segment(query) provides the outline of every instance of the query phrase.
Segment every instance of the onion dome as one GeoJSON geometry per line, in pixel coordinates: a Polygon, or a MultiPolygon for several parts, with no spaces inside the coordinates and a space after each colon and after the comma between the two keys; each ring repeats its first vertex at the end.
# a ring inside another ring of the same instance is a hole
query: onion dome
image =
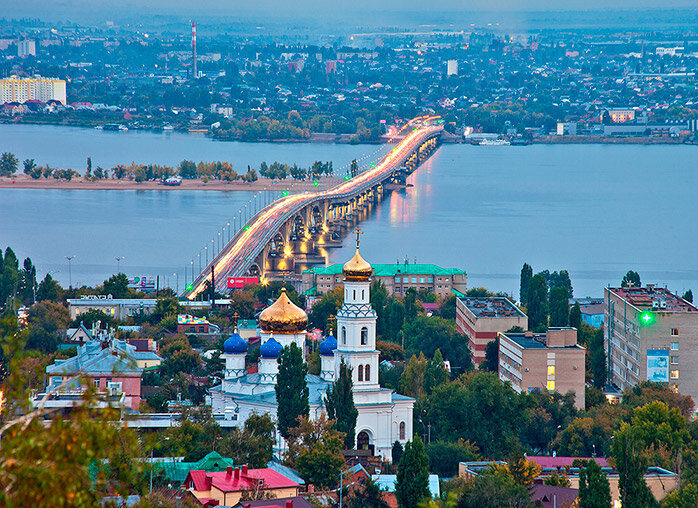
{"type": "Polygon", "coordinates": [[[225,353],[230,354],[241,354],[247,352],[248,344],[236,331],[232,336],[225,341],[223,347],[225,353]]]}
{"type": "Polygon", "coordinates": [[[334,352],[337,348],[337,341],[334,336],[330,335],[323,341],[319,344],[318,349],[320,355],[325,356],[333,356],[334,352]]]}
{"type": "Polygon", "coordinates": [[[278,357],[283,349],[282,345],[271,336],[260,348],[260,356],[263,358],[267,358],[269,359],[278,357]]]}
{"type": "Polygon", "coordinates": [[[371,265],[363,259],[357,246],[356,252],[350,260],[343,265],[343,274],[346,281],[358,281],[365,282],[369,280],[373,272],[373,269],[371,265]]]}
{"type": "Polygon", "coordinates": [[[259,326],[263,332],[285,334],[294,334],[302,332],[307,328],[308,321],[308,317],[306,313],[289,299],[286,293],[286,289],[282,287],[282,291],[277,301],[262,312],[259,317],[259,326]]]}

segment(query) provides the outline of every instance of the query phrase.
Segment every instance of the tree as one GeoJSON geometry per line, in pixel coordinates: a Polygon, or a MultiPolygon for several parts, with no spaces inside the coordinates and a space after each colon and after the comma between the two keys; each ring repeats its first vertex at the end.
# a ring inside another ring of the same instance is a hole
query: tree
{"type": "Polygon", "coordinates": [[[127,276],[123,272],[110,277],[109,279],[104,282],[101,294],[110,295],[116,299],[122,299],[130,297],[131,291],[128,287],[129,282],[127,276]]]}
{"type": "Polygon", "coordinates": [[[401,458],[404,451],[402,444],[397,440],[392,444],[391,455],[391,462],[395,465],[399,464],[401,458]]]}
{"type": "Polygon", "coordinates": [[[57,301],[59,297],[59,286],[57,282],[52,278],[50,274],[46,274],[45,278],[42,281],[39,285],[37,291],[37,301],[41,302],[46,300],[57,301]]]}
{"type": "Polygon", "coordinates": [[[503,507],[514,508],[528,508],[531,502],[529,493],[526,487],[517,484],[505,468],[492,468],[482,474],[477,476],[468,482],[462,500],[458,503],[459,508],[499,508],[503,507]]]}
{"type": "Polygon", "coordinates": [[[400,508],[417,508],[422,500],[430,497],[430,493],[428,485],[429,468],[429,459],[425,451],[423,443],[419,436],[415,436],[412,441],[407,442],[399,464],[398,469],[395,492],[400,508]]]}
{"type": "Polygon", "coordinates": [[[449,374],[445,367],[444,360],[439,349],[437,349],[433,357],[427,361],[424,373],[424,390],[427,395],[431,393],[435,388],[445,383],[449,380],[449,374]]]}
{"type": "Polygon", "coordinates": [[[289,447],[286,458],[289,466],[295,468],[307,483],[311,483],[317,487],[322,488],[333,487],[339,483],[339,477],[344,460],[342,453],[343,434],[334,428],[334,420],[329,420],[323,412],[320,417],[311,421],[305,416],[300,416],[297,421],[297,426],[289,430],[289,447]]]}
{"type": "Polygon", "coordinates": [[[384,491],[380,487],[377,482],[373,481],[370,477],[364,480],[360,480],[358,486],[351,490],[350,494],[346,499],[346,506],[349,508],[389,508],[389,504],[384,500],[383,495],[384,491]]]}
{"type": "Polygon", "coordinates": [[[569,319],[570,323],[569,324],[570,326],[579,330],[582,322],[582,318],[580,306],[578,302],[576,302],[570,310],[569,319]]]}
{"type": "Polygon", "coordinates": [[[339,376],[329,388],[324,402],[327,410],[328,418],[336,421],[335,426],[337,430],[345,434],[344,441],[344,445],[346,449],[353,449],[355,445],[355,429],[358,416],[358,411],[354,403],[352,387],[353,387],[351,368],[342,360],[340,366],[339,376]]]}
{"type": "Polygon", "coordinates": [[[438,348],[441,352],[444,358],[450,361],[453,372],[463,372],[472,368],[472,361],[466,338],[457,331],[454,322],[446,320],[440,317],[419,315],[411,321],[407,320],[403,330],[405,339],[405,349],[408,354],[416,354],[421,353],[430,358],[434,356],[438,348]]]}
{"type": "Polygon", "coordinates": [[[569,326],[570,313],[568,295],[568,289],[564,287],[555,287],[550,290],[550,327],[565,327],[569,326]]]}
{"type": "Polygon", "coordinates": [[[12,153],[8,152],[4,152],[0,157],[0,176],[6,177],[10,177],[17,171],[19,162],[16,156],[12,153]]]}
{"type": "Polygon", "coordinates": [[[308,316],[309,322],[312,326],[325,330],[328,326],[328,321],[331,316],[336,316],[337,312],[343,304],[344,296],[343,286],[339,286],[323,295],[312,307],[308,316]]]}
{"type": "Polygon", "coordinates": [[[548,326],[548,291],[545,279],[542,275],[538,274],[530,280],[527,296],[527,312],[529,329],[535,332],[543,332],[547,330],[548,326]]]}
{"type": "Polygon", "coordinates": [[[517,447],[509,456],[505,467],[511,475],[517,485],[528,486],[532,484],[535,479],[539,476],[541,469],[535,462],[528,461],[524,455],[522,450],[517,447]]]}
{"type": "Polygon", "coordinates": [[[67,328],[69,321],[69,311],[61,304],[49,301],[45,301],[37,304],[31,307],[28,314],[27,341],[26,345],[27,349],[35,349],[45,353],[54,353],[57,349],[59,340],[58,335],[58,330],[67,328]]]}
{"type": "Polygon", "coordinates": [[[664,508],[693,508],[698,506],[698,486],[692,483],[682,483],[681,488],[668,493],[666,497],[662,500],[661,507],[664,508]]]}
{"type": "Polygon", "coordinates": [[[579,471],[579,508],[610,508],[612,500],[608,480],[600,465],[594,460],[585,461],[579,471]]]}
{"type": "Polygon", "coordinates": [[[691,303],[693,303],[693,296],[692,291],[693,290],[689,289],[683,294],[682,298],[687,301],[691,303]]]}
{"type": "Polygon", "coordinates": [[[487,343],[486,347],[485,356],[485,360],[482,361],[480,365],[480,370],[487,372],[498,372],[499,362],[499,338],[497,337],[496,339],[491,341],[487,343]]]}
{"type": "Polygon", "coordinates": [[[39,179],[42,175],[42,169],[36,165],[34,159],[25,159],[23,162],[23,170],[24,174],[30,175],[33,179],[39,179]]]}
{"type": "Polygon", "coordinates": [[[441,304],[439,310],[439,314],[442,318],[451,320],[455,320],[456,316],[456,295],[450,295],[449,297],[444,299],[441,304]]]}
{"type": "Polygon", "coordinates": [[[480,460],[477,447],[469,442],[460,439],[456,442],[438,441],[426,444],[426,452],[429,458],[429,471],[437,474],[441,477],[453,477],[458,475],[459,462],[480,460]]]}
{"type": "Polygon", "coordinates": [[[32,263],[30,258],[26,258],[23,263],[23,268],[19,272],[17,293],[19,297],[25,305],[30,305],[34,303],[35,297],[35,292],[37,288],[36,283],[36,269],[32,263]]]}
{"type": "Polygon", "coordinates": [[[246,420],[242,431],[235,429],[221,439],[217,444],[217,449],[222,455],[232,458],[236,464],[246,464],[252,468],[265,468],[268,463],[273,460],[274,431],[275,427],[271,417],[267,414],[252,413],[246,420]]]}
{"type": "Polygon", "coordinates": [[[627,287],[631,286],[636,287],[641,287],[641,281],[639,273],[631,270],[626,273],[621,282],[621,287],[627,287]]]}
{"type": "Polygon", "coordinates": [[[647,457],[642,452],[641,447],[635,439],[632,427],[625,422],[619,431],[614,434],[612,445],[613,458],[619,474],[619,481],[618,486],[621,496],[622,505],[642,508],[655,506],[656,502],[644,478],[648,463],[647,457]]]}
{"type": "Polygon", "coordinates": [[[176,298],[172,297],[162,298],[157,300],[156,305],[151,316],[150,322],[154,324],[159,323],[168,316],[176,316],[182,309],[176,298]]]}
{"type": "Polygon", "coordinates": [[[371,307],[375,310],[377,319],[376,328],[377,326],[376,335],[381,338],[386,335],[386,330],[388,327],[387,315],[388,311],[388,294],[387,289],[380,279],[375,278],[371,285],[370,292],[370,299],[371,307]]]}
{"type": "Polygon", "coordinates": [[[193,179],[197,177],[197,167],[195,163],[187,160],[180,161],[179,170],[179,174],[182,178],[187,179],[193,179]]]}
{"type": "Polygon", "coordinates": [[[412,355],[400,378],[400,393],[419,399],[424,398],[424,380],[427,362],[426,357],[420,352],[419,357],[412,355]]]}
{"type": "Polygon", "coordinates": [[[525,262],[521,270],[520,279],[520,303],[523,305],[527,305],[527,298],[530,281],[533,275],[532,267],[525,262]]]}
{"type": "Polygon", "coordinates": [[[291,429],[297,425],[299,417],[309,417],[309,392],[306,381],[307,367],[303,360],[302,351],[294,342],[290,345],[284,348],[277,360],[279,367],[275,389],[278,408],[277,412],[279,433],[287,440],[291,437],[291,429]]]}

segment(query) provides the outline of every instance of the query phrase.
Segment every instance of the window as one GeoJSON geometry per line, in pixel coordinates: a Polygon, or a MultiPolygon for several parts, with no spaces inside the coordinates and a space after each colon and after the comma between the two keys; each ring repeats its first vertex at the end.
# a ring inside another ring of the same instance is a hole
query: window
{"type": "Polygon", "coordinates": [[[547,383],[547,389],[551,391],[554,390],[555,390],[555,381],[553,380],[549,380],[547,383]]]}
{"type": "Polygon", "coordinates": [[[671,345],[671,350],[676,351],[680,350],[679,349],[679,343],[677,342],[672,342],[671,345]]]}
{"type": "Polygon", "coordinates": [[[671,331],[671,335],[673,336],[677,336],[679,335],[679,331],[678,328],[672,328],[671,331]]]}
{"type": "Polygon", "coordinates": [[[363,381],[363,365],[359,365],[358,368],[358,381],[361,382],[363,381]]]}
{"type": "Polygon", "coordinates": [[[344,325],[342,328],[342,334],[341,341],[342,339],[342,344],[346,344],[346,328],[344,325]]]}
{"type": "Polygon", "coordinates": [[[364,372],[365,376],[365,381],[370,381],[370,365],[366,364],[364,372]]]}
{"type": "Polygon", "coordinates": [[[412,283],[417,283],[417,277],[412,277],[412,283]]]}
{"type": "Polygon", "coordinates": [[[670,373],[670,378],[673,379],[678,379],[679,377],[679,370],[675,369],[677,370],[671,370],[670,373]]]}
{"type": "Polygon", "coordinates": [[[395,281],[396,283],[400,283],[401,279],[400,281],[400,277],[395,277],[395,281]]]}
{"type": "Polygon", "coordinates": [[[100,387],[100,380],[101,379],[97,378],[93,380],[94,384],[95,387],[99,389],[100,387]]]}
{"type": "Polygon", "coordinates": [[[362,289],[362,300],[366,299],[365,298],[365,290],[362,289]]]}
{"type": "Polygon", "coordinates": [[[361,345],[367,345],[367,339],[368,331],[367,327],[362,327],[361,332],[361,345]]]}
{"type": "Polygon", "coordinates": [[[356,300],[356,290],[353,290],[353,299],[356,300]]]}
{"type": "Polygon", "coordinates": [[[419,281],[420,283],[424,283],[425,282],[425,278],[424,277],[420,277],[419,281]]]}
{"type": "Polygon", "coordinates": [[[679,357],[677,356],[671,356],[671,364],[675,365],[679,363],[679,357]]]}
{"type": "Polygon", "coordinates": [[[405,440],[406,438],[406,425],[404,421],[401,421],[399,425],[399,439],[401,440],[405,440]]]}
{"type": "Polygon", "coordinates": [[[428,277],[427,281],[429,282],[427,283],[433,283],[433,277],[428,277]]]}
{"type": "Polygon", "coordinates": [[[554,376],[555,374],[555,367],[554,365],[550,365],[549,367],[548,365],[547,372],[548,376],[554,376]]]}

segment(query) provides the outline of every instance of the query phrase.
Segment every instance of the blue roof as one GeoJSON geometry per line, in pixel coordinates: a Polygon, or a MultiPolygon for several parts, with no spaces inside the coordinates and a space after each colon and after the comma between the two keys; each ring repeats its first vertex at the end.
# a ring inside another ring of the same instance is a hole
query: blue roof
{"type": "Polygon", "coordinates": [[[337,340],[333,335],[329,335],[326,339],[319,344],[318,349],[320,355],[325,356],[333,356],[334,352],[337,348],[337,340]]]}
{"type": "Polygon", "coordinates": [[[261,357],[266,358],[278,358],[278,357],[283,349],[282,345],[271,336],[260,348],[260,353],[261,357]]]}
{"type": "MultiPolygon", "coordinates": [[[[397,475],[393,474],[375,474],[371,477],[378,485],[383,490],[390,492],[395,492],[396,488],[397,475]]],[[[430,474],[428,478],[430,495],[434,498],[440,498],[439,476],[435,474],[430,474]]]]}
{"type": "Polygon", "coordinates": [[[233,335],[224,342],[224,352],[230,354],[241,354],[247,352],[248,345],[246,341],[239,335],[236,331],[233,335]]]}

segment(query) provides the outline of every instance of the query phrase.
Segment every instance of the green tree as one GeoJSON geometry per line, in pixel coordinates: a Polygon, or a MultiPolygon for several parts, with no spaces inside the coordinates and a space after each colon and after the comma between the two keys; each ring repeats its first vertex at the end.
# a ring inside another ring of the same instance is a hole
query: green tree
{"type": "Polygon", "coordinates": [[[87,328],[91,329],[93,325],[100,321],[102,329],[108,326],[113,326],[115,322],[114,318],[97,309],[91,309],[86,312],[80,314],[71,324],[76,327],[82,324],[87,328]]]}
{"type": "MultiPolygon", "coordinates": [[[[336,316],[337,312],[343,304],[344,296],[343,286],[339,286],[324,294],[312,307],[308,317],[310,324],[314,327],[325,330],[328,328],[328,321],[331,316],[336,316]]],[[[326,331],[330,333],[331,329],[326,331]]]]}
{"type": "Polygon", "coordinates": [[[150,322],[155,324],[160,322],[167,317],[171,316],[175,316],[181,312],[182,308],[179,304],[176,298],[169,297],[167,298],[162,298],[157,300],[156,305],[151,316],[150,322]]]}
{"type": "Polygon", "coordinates": [[[580,303],[576,302],[570,310],[569,318],[570,326],[579,330],[581,326],[582,320],[581,309],[579,304],[580,303]]]}
{"type": "Polygon", "coordinates": [[[662,508],[695,508],[698,504],[698,486],[692,483],[682,483],[681,488],[668,493],[666,497],[662,500],[661,505],[662,508]]]}
{"type": "Polygon", "coordinates": [[[197,177],[197,167],[195,163],[187,160],[180,161],[179,170],[179,174],[182,178],[187,179],[193,179],[197,177]]]}
{"type": "Polygon", "coordinates": [[[404,451],[402,444],[397,440],[392,444],[391,455],[391,462],[395,465],[399,464],[401,458],[404,451]]]}
{"type": "Polygon", "coordinates": [[[299,417],[294,428],[290,429],[289,440],[289,447],[286,458],[289,466],[295,468],[307,483],[311,483],[320,488],[335,487],[339,482],[339,477],[344,460],[342,453],[343,434],[335,429],[333,420],[328,420],[325,414],[321,413],[320,417],[311,421],[305,416],[299,417]]]}
{"type": "Polygon", "coordinates": [[[430,358],[434,356],[438,348],[441,352],[444,358],[449,360],[453,371],[461,373],[472,368],[471,356],[465,336],[458,332],[454,322],[438,317],[421,315],[410,321],[408,319],[403,329],[405,340],[405,349],[408,354],[416,354],[421,353],[430,358]]]}
{"type": "Polygon", "coordinates": [[[644,474],[647,470],[648,460],[642,449],[641,445],[636,441],[632,427],[625,422],[619,431],[614,434],[612,445],[613,458],[619,474],[619,489],[623,506],[630,506],[640,508],[653,507],[657,504],[652,494],[644,479],[644,474]]]}
{"type": "Polygon", "coordinates": [[[12,153],[8,152],[4,152],[0,157],[0,176],[5,177],[9,177],[17,172],[19,162],[16,156],[12,153]]]}
{"type": "Polygon", "coordinates": [[[387,315],[388,311],[387,307],[389,302],[387,289],[380,279],[375,278],[371,285],[370,292],[370,299],[371,307],[375,310],[377,319],[376,330],[377,337],[382,338],[386,335],[386,330],[388,326],[387,315]]]}
{"type": "Polygon", "coordinates": [[[32,263],[30,258],[26,258],[23,263],[23,268],[19,271],[17,295],[25,305],[30,305],[34,303],[35,299],[35,292],[37,288],[36,279],[36,269],[32,263]]]}
{"type": "Polygon", "coordinates": [[[113,298],[120,299],[129,298],[131,294],[131,291],[128,287],[129,282],[127,276],[122,273],[114,275],[104,282],[101,294],[107,295],[111,294],[113,298]]]}
{"type": "Polygon", "coordinates": [[[389,504],[384,500],[383,496],[384,492],[377,483],[370,478],[364,480],[360,480],[358,485],[354,488],[346,499],[346,506],[349,508],[389,508],[389,504]]]}
{"type": "Polygon", "coordinates": [[[693,303],[693,296],[692,291],[693,290],[689,289],[683,294],[682,298],[687,301],[691,303],[693,303]]]}
{"type": "Polygon", "coordinates": [[[412,441],[407,442],[399,464],[398,469],[395,492],[400,508],[417,508],[422,500],[431,496],[428,487],[429,465],[429,458],[425,452],[424,445],[419,436],[415,436],[412,441]]]}
{"type": "Polygon", "coordinates": [[[527,305],[527,298],[530,281],[533,275],[532,267],[528,264],[524,263],[521,270],[520,279],[520,301],[521,305],[527,305]]]}
{"type": "Polygon", "coordinates": [[[252,468],[265,468],[269,462],[273,460],[274,432],[275,428],[274,423],[268,414],[262,414],[252,413],[246,420],[242,431],[234,429],[227,434],[223,433],[222,437],[216,444],[216,450],[224,456],[232,458],[236,464],[246,464],[252,468]]]}
{"type": "Polygon", "coordinates": [[[529,329],[535,332],[543,332],[547,330],[548,326],[548,291],[545,279],[542,275],[538,274],[530,280],[527,296],[527,312],[529,329]]]}
{"type": "Polygon", "coordinates": [[[442,318],[451,320],[455,320],[456,316],[456,295],[451,295],[444,299],[441,304],[439,310],[439,314],[442,318]]]}
{"type": "Polygon", "coordinates": [[[420,352],[419,357],[412,355],[400,378],[400,393],[412,397],[420,399],[424,398],[424,384],[427,361],[426,357],[420,352]]]}
{"type": "Polygon", "coordinates": [[[431,393],[435,388],[449,381],[449,374],[445,367],[444,361],[440,351],[438,348],[433,357],[427,361],[424,373],[424,390],[427,395],[431,393]]]}
{"type": "Polygon", "coordinates": [[[498,372],[499,364],[499,338],[497,337],[496,339],[489,342],[486,346],[485,356],[485,360],[480,364],[480,370],[487,372],[498,372]]]}
{"type": "Polygon", "coordinates": [[[339,376],[329,388],[324,401],[329,418],[336,421],[335,426],[337,430],[345,434],[344,441],[344,445],[346,449],[353,449],[355,445],[355,429],[358,416],[358,411],[354,403],[352,387],[353,387],[351,368],[342,360],[340,367],[339,376]]]}
{"type": "Polygon", "coordinates": [[[610,508],[612,500],[608,480],[600,465],[594,460],[585,461],[579,471],[579,508],[610,508]]]}
{"type": "Polygon", "coordinates": [[[37,301],[41,302],[46,300],[57,301],[59,297],[59,286],[57,282],[47,273],[43,280],[39,285],[37,291],[37,301]]]}
{"type": "Polygon", "coordinates": [[[69,321],[69,311],[61,304],[49,301],[45,301],[37,304],[31,307],[28,314],[27,340],[26,347],[29,349],[35,349],[45,353],[52,353],[56,351],[59,343],[58,330],[67,328],[69,321]]]}
{"type": "Polygon", "coordinates": [[[429,458],[429,471],[439,475],[441,477],[453,477],[458,475],[459,462],[480,460],[477,447],[469,442],[459,439],[458,441],[452,442],[439,440],[426,445],[426,452],[429,458]]]}
{"type": "Polygon", "coordinates": [[[550,290],[550,327],[565,327],[569,326],[570,313],[568,295],[568,289],[564,287],[555,287],[550,290]]]}
{"type": "Polygon", "coordinates": [[[621,282],[621,287],[627,287],[632,285],[634,287],[641,287],[641,281],[639,273],[631,270],[626,273],[621,282]]]}
{"type": "Polygon", "coordinates": [[[511,475],[505,468],[492,468],[468,482],[461,500],[458,505],[459,508],[527,508],[531,505],[530,495],[527,488],[516,483],[511,475]]]}
{"type": "Polygon", "coordinates": [[[307,366],[303,360],[302,351],[293,343],[284,348],[277,360],[279,364],[279,369],[275,390],[278,407],[277,414],[279,431],[286,440],[292,436],[291,431],[298,423],[298,418],[302,416],[307,418],[309,414],[309,390],[306,382],[307,366]]]}

